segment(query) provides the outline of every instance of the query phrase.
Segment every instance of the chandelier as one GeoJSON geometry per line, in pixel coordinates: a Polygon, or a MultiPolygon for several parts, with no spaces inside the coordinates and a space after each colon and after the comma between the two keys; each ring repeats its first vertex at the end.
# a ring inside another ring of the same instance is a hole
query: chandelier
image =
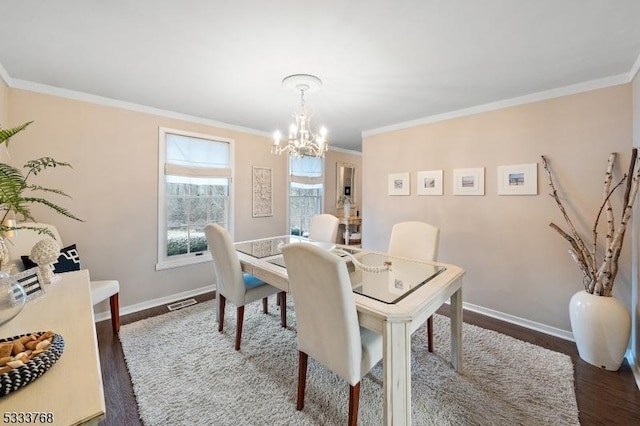
{"type": "Polygon", "coordinates": [[[322,86],[322,82],[318,77],[307,74],[294,74],[283,79],[282,84],[287,88],[300,92],[301,100],[301,109],[293,114],[295,122],[290,125],[288,140],[281,144],[282,140],[282,135],[279,130],[274,133],[271,154],[281,154],[286,151],[295,157],[308,156],[323,157],[328,148],[327,131],[325,127],[321,127],[318,133],[314,134],[310,128],[310,116],[305,107],[305,93],[317,90],[322,86]]]}

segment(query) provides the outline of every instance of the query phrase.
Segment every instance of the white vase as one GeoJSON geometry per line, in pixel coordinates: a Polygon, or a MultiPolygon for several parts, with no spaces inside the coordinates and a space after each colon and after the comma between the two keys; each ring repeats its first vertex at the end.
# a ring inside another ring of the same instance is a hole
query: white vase
{"type": "Polygon", "coordinates": [[[343,205],[343,215],[345,218],[349,218],[351,215],[351,204],[346,202],[343,205]]]}
{"type": "Polygon", "coordinates": [[[617,298],[594,295],[583,290],[573,295],[569,304],[570,320],[574,338],[577,346],[580,358],[592,365],[611,371],[617,371],[622,363],[629,340],[631,327],[631,317],[625,306],[617,298]]]}

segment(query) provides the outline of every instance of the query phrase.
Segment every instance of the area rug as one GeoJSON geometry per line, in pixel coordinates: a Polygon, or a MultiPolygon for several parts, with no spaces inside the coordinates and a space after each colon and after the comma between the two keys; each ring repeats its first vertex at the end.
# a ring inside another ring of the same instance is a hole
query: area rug
{"type": "MultiPolygon", "coordinates": [[[[239,352],[233,350],[235,330],[235,309],[228,309],[223,334],[217,331],[214,302],[210,301],[198,305],[122,326],[120,337],[143,424],[148,425],[340,425],[347,423],[348,384],[310,358],[304,411],[296,412],[297,355],[295,319],[292,305],[288,310],[288,329],[280,328],[278,308],[270,304],[269,314],[262,314],[260,302],[246,307],[242,346],[239,352]]],[[[450,367],[449,318],[437,314],[434,318],[435,353],[426,351],[425,329],[417,330],[412,339],[412,415],[414,425],[579,425],[575,395],[573,366],[569,357],[498,333],[467,324],[463,326],[463,372],[459,375],[450,367]]],[[[359,415],[359,425],[383,425],[382,363],[380,363],[362,380],[359,415]]]]}

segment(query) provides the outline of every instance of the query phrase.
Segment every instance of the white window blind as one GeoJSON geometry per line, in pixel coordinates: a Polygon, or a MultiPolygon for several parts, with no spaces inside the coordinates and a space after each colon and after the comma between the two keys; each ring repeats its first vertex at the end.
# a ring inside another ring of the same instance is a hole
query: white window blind
{"type": "Polygon", "coordinates": [[[323,184],[323,164],[321,158],[303,156],[299,158],[293,157],[290,158],[290,179],[292,183],[295,183],[309,185],[319,185],[323,184]]]}
{"type": "Polygon", "coordinates": [[[159,128],[159,217],[158,262],[155,269],[162,269],[202,262],[210,259],[203,228],[209,223],[217,223],[231,230],[232,207],[233,141],[229,139],[171,129],[159,128]]]}

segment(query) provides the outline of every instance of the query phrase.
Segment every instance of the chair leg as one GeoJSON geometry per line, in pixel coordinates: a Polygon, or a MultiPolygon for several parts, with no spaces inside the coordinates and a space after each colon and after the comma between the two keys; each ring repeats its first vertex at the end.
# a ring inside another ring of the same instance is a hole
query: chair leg
{"type": "Polygon", "coordinates": [[[433,316],[430,316],[427,321],[427,330],[428,350],[429,352],[433,352],[433,316]]]}
{"type": "Polygon", "coordinates": [[[218,302],[219,322],[218,331],[221,332],[223,331],[224,319],[226,299],[224,296],[219,293],[217,295],[219,304],[218,302]]]}
{"type": "Polygon", "coordinates": [[[304,401],[306,382],[306,378],[308,358],[308,354],[307,354],[299,350],[299,359],[298,382],[297,404],[296,409],[299,411],[303,409],[304,405],[304,401]]]}
{"type": "Polygon", "coordinates": [[[282,291],[277,294],[277,298],[280,308],[281,322],[281,326],[285,329],[287,325],[286,312],[286,292],[282,291]]]}
{"type": "Polygon", "coordinates": [[[111,315],[112,329],[114,334],[118,334],[120,326],[119,305],[119,292],[110,297],[110,307],[111,315]]]}
{"type": "Polygon", "coordinates": [[[235,344],[235,349],[237,352],[240,348],[241,339],[242,335],[243,320],[244,316],[244,305],[237,308],[237,326],[235,344]]]}
{"type": "Polygon", "coordinates": [[[263,305],[263,313],[267,314],[268,312],[268,301],[267,297],[265,297],[262,299],[263,305]]]}
{"type": "Polygon", "coordinates": [[[348,426],[357,426],[358,418],[359,399],[360,391],[360,381],[357,384],[350,386],[349,401],[349,409],[348,426]]]}

